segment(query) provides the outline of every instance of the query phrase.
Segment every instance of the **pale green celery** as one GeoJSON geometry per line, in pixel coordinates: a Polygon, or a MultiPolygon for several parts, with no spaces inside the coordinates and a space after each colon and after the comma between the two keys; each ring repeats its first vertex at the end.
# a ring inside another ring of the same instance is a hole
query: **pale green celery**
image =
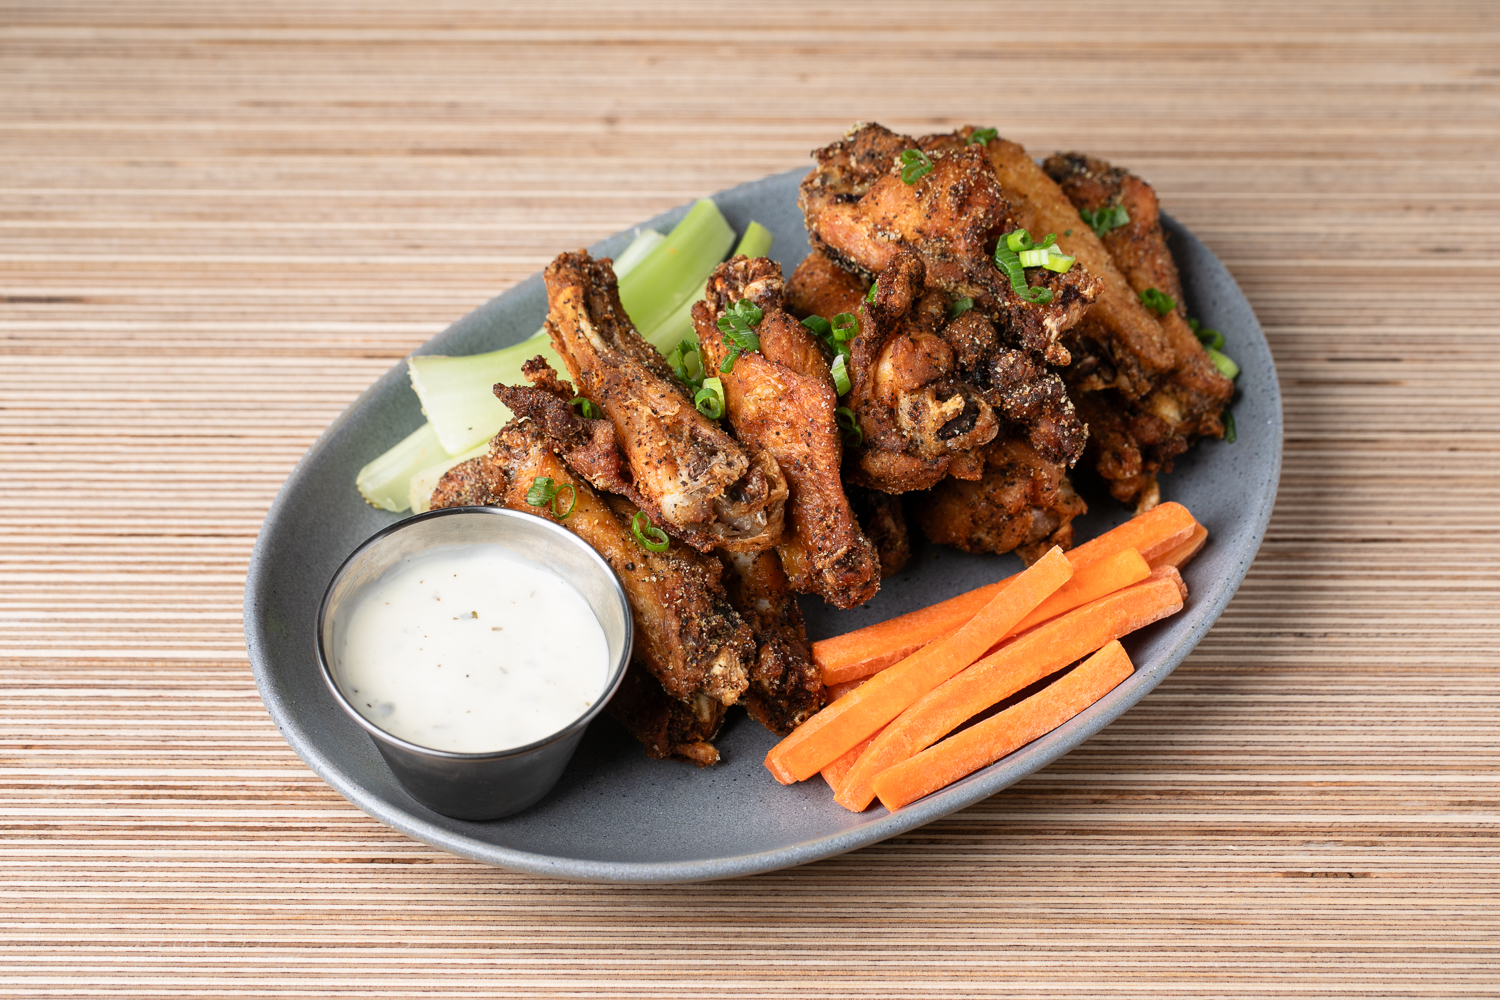
{"type": "MultiPolygon", "coordinates": [[[[414,356],[408,359],[408,369],[413,387],[447,454],[456,455],[490,439],[509,418],[511,413],[492,393],[495,383],[524,384],[522,365],[539,354],[559,373],[566,370],[544,331],[539,331],[525,341],[499,350],[471,356],[414,356]]],[[[623,281],[670,238],[648,229],[636,237],[615,263],[616,273],[623,281]]]]}
{"type": "Polygon", "coordinates": [[[654,331],[669,318],[704,285],[712,271],[724,258],[734,243],[734,231],[712,200],[704,199],[694,205],[663,242],[632,271],[628,280],[621,279],[619,289],[622,306],[640,332],[654,331]]]}
{"type": "Polygon", "coordinates": [[[448,453],[442,446],[431,424],[424,424],[395,446],[361,469],[357,475],[356,486],[365,500],[372,505],[388,511],[399,512],[408,509],[411,479],[416,471],[438,459],[447,459],[448,453]]]}
{"type": "Polygon", "coordinates": [[[430,509],[431,496],[438,482],[445,473],[458,464],[486,453],[489,447],[489,440],[475,448],[455,457],[445,458],[442,462],[422,468],[411,476],[408,494],[408,503],[413,513],[422,513],[430,509]]]}
{"type": "MultiPolygon", "coordinates": [[[[696,336],[691,317],[691,307],[706,296],[707,284],[706,276],[696,295],[692,295],[656,328],[649,329],[637,323],[642,336],[663,354],[670,353],[684,339],[696,342],[696,336]]],[[[753,220],[748,225],[744,235],[734,250],[734,254],[750,257],[761,257],[767,255],[774,238],[768,229],[753,220]]]]}

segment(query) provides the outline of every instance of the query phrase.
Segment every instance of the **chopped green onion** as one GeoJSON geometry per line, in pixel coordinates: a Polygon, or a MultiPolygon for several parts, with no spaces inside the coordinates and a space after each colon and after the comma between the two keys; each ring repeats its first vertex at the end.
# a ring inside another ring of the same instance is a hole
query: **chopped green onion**
{"type": "Polygon", "coordinates": [[[832,326],[828,320],[816,315],[811,315],[801,321],[802,325],[811,331],[818,339],[826,341],[832,338],[832,326]]]}
{"type": "Polygon", "coordinates": [[[904,183],[912,185],[933,171],[933,163],[930,157],[923,151],[919,149],[907,149],[900,154],[899,161],[903,165],[900,176],[904,183]]]}
{"type": "Polygon", "coordinates": [[[1228,443],[1234,443],[1237,439],[1236,425],[1233,412],[1226,408],[1223,412],[1222,417],[1222,421],[1224,428],[1223,440],[1228,443]]]}
{"type": "Polygon", "coordinates": [[[557,492],[551,508],[557,520],[564,520],[573,510],[576,506],[577,492],[573,484],[564,484],[557,492]],[[569,492],[570,502],[565,510],[560,510],[558,504],[560,503],[561,493],[565,490],[569,492]]]}
{"type": "Polygon", "coordinates": [[[759,337],[753,332],[753,328],[760,323],[763,317],[763,311],[748,299],[740,299],[731,304],[724,315],[717,322],[725,346],[730,349],[728,355],[721,364],[719,369],[721,373],[729,373],[741,353],[760,349],[759,337]]]}
{"type": "Polygon", "coordinates": [[[846,395],[851,390],[851,382],[848,374],[846,354],[838,354],[830,367],[837,394],[841,396],[846,395]]]}
{"type": "Polygon", "coordinates": [[[670,539],[664,531],[652,524],[648,515],[643,511],[637,511],[631,520],[631,530],[634,537],[641,546],[649,551],[658,553],[666,551],[670,546],[670,539]]]}
{"type": "Polygon", "coordinates": [[[1176,301],[1169,295],[1153,287],[1140,291],[1139,296],[1140,302],[1159,316],[1163,316],[1176,308],[1176,301]]]}
{"type": "Polygon", "coordinates": [[[1031,288],[1025,282],[1023,266],[1018,252],[1033,249],[1050,248],[1056,235],[1049,235],[1040,248],[1036,247],[1026,229],[1019,229],[1008,234],[998,242],[994,256],[994,261],[997,267],[1006,274],[1015,293],[1026,301],[1038,304],[1046,304],[1052,300],[1052,291],[1043,287],[1031,288]]]}
{"type": "Polygon", "coordinates": [[[1076,262],[1076,257],[1060,253],[1055,248],[1049,248],[1050,255],[1042,264],[1043,268],[1059,273],[1067,273],[1076,262]]]}
{"type": "Polygon", "coordinates": [[[1193,318],[1189,318],[1187,323],[1202,344],[1216,350],[1221,350],[1225,342],[1222,333],[1216,330],[1202,327],[1199,321],[1193,318]]]}
{"type": "Polygon", "coordinates": [[[998,131],[994,128],[981,128],[973,131],[966,142],[971,145],[976,144],[984,145],[998,137],[998,131]]]}
{"type": "Polygon", "coordinates": [[[544,507],[553,501],[559,491],[552,477],[534,477],[524,499],[529,506],[544,507]]]}
{"type": "Polygon", "coordinates": [[[834,340],[841,343],[854,339],[859,334],[859,324],[857,318],[851,313],[841,313],[834,316],[831,326],[831,335],[834,340]]]}
{"type": "Polygon", "coordinates": [[[876,300],[878,282],[872,282],[872,283],[867,292],[864,301],[867,303],[874,303],[876,300]]]}
{"type": "Polygon", "coordinates": [[[722,380],[716,377],[704,379],[702,387],[695,395],[694,400],[695,406],[700,413],[712,420],[719,420],[725,413],[725,401],[722,380]]]}
{"type": "Polygon", "coordinates": [[[1231,358],[1212,347],[1205,347],[1206,352],[1217,370],[1226,378],[1233,380],[1240,372],[1239,366],[1231,358]]]}
{"type": "Polygon", "coordinates": [[[1096,210],[1079,209],[1080,216],[1095,232],[1101,238],[1114,229],[1127,225],[1131,221],[1127,210],[1121,204],[1111,206],[1102,206],[1096,210]]]}
{"type": "Polygon", "coordinates": [[[701,384],[701,368],[702,362],[698,347],[693,341],[684,339],[665,358],[678,380],[691,390],[696,391],[701,384]],[[694,376],[687,360],[690,354],[698,359],[697,365],[700,369],[700,376],[694,376]]]}
{"type": "Polygon", "coordinates": [[[595,404],[584,396],[576,396],[569,403],[578,409],[580,415],[587,419],[600,419],[603,415],[602,410],[595,404]]]}
{"type": "Polygon", "coordinates": [[[972,310],[974,306],[972,297],[965,296],[952,303],[949,309],[948,315],[950,320],[954,319],[966,312],[972,310]]]}
{"type": "Polygon", "coordinates": [[[843,439],[846,444],[856,447],[863,443],[864,435],[858,419],[853,410],[848,407],[841,406],[836,409],[835,414],[836,423],[843,433],[843,439]]]}

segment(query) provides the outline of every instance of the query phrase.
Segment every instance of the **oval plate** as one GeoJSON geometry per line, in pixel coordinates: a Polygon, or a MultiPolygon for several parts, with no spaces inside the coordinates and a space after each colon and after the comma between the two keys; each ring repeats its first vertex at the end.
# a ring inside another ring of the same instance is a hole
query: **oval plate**
{"type": "MultiPolygon", "coordinates": [[[[986,798],[1054,760],[1102,729],[1150,691],[1184,659],[1223,611],[1251,564],[1267,526],[1278,481],[1282,444],[1281,402],[1272,358],[1256,317],[1232,277],[1204,245],[1164,214],[1163,218],[1182,274],[1190,312],[1226,335],[1226,351],[1240,363],[1237,444],[1200,441],[1162,481],[1163,498],[1183,502],[1210,531],[1208,546],[1184,571],[1191,594],[1183,613],[1126,638],[1137,671],[1103,700],[1064,726],[996,763],[893,814],[878,805],[858,816],[838,807],[821,779],[783,788],[761,763],[777,738],[739,712],[732,713],[718,742],[724,760],[712,770],[649,759],[612,719],[596,720],[552,795],[521,815],[486,823],[445,818],[416,803],[397,784],[366,735],[337,708],[320,679],[314,651],[314,615],[329,577],[356,546],[399,517],[365,505],[352,484],[360,467],[424,422],[403,363],[384,375],[329,427],[297,465],[270,508],[250,561],[244,612],[248,648],[261,697],[287,741],[316,773],[367,814],[425,843],[474,860],[531,873],[585,881],[666,883],[738,877],[822,859],[903,833],[986,798]]],[[[912,563],[865,606],[847,613],[804,600],[809,634],[820,638],[883,620],[1008,575],[1021,566],[1015,556],[975,556],[932,545],[916,545],[912,563]]],[[[417,352],[465,355],[510,345],[537,331],[546,313],[545,290],[537,274],[466,316],[417,352]]],[[[792,170],[713,196],[736,231],[754,219],[776,234],[772,255],[788,274],[809,250],[795,192],[805,170],[792,170]]],[[[1080,542],[1126,519],[1121,506],[1079,484],[1092,509],[1076,523],[1080,542]]],[[[602,241],[594,253],[617,254],[637,229],[602,241]]],[[[684,205],[643,225],[664,230],[686,213],[684,205]]]]}

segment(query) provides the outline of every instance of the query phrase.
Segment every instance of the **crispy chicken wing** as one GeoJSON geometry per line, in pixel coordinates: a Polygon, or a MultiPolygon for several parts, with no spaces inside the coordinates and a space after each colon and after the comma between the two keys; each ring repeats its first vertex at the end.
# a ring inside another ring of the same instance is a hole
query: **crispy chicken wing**
{"type": "Polygon", "coordinates": [[[660,354],[639,336],[620,304],[615,276],[608,260],[596,261],[583,251],[558,256],[544,273],[549,299],[548,334],[581,393],[601,407],[612,426],[623,461],[618,478],[600,482],[602,488],[624,492],[663,529],[705,552],[717,547],[738,551],[758,551],[774,545],[781,535],[787,486],[774,457],[763,451],[750,452],[715,423],[698,412],[660,354]]]}
{"type": "Polygon", "coordinates": [[[1073,543],[1072,519],[1086,511],[1086,504],[1076,495],[1062,467],[1044,460],[1024,441],[997,441],[986,451],[984,475],[973,483],[949,478],[915,501],[915,517],[929,539],[970,552],[1017,552],[1028,565],[1056,544],[1067,550],[1073,543]]]}
{"type": "Polygon", "coordinates": [[[1053,292],[1047,304],[1029,302],[1015,291],[990,258],[999,236],[1018,227],[983,148],[953,136],[931,136],[918,141],[872,124],[859,125],[842,140],[813,153],[818,165],[802,184],[799,197],[812,245],[844,267],[869,279],[889,267],[903,247],[913,249],[923,261],[927,283],[948,293],[949,301],[970,297],[976,309],[994,321],[1006,344],[1044,355],[1050,364],[1067,364],[1068,355],[1057,338],[1077,321],[1096,293],[1098,281],[1080,267],[1063,274],[1033,268],[1027,279],[1053,292]],[[920,148],[931,163],[931,171],[907,184],[902,178],[901,153],[920,148]]]}
{"type": "Polygon", "coordinates": [[[785,300],[788,310],[800,319],[813,315],[830,318],[842,313],[855,314],[867,291],[866,283],[853,273],[841,267],[822,251],[814,249],[797,267],[786,283],[785,300]]]}
{"type": "Polygon", "coordinates": [[[751,631],[729,603],[720,579],[722,569],[717,561],[677,544],[662,553],[649,552],[637,543],[627,525],[595,491],[554,453],[552,444],[534,421],[513,420],[496,435],[488,454],[456,466],[441,479],[433,497],[434,507],[477,501],[537,514],[524,498],[534,479],[546,475],[560,488],[576,489],[576,505],[561,524],[588,542],[616,571],[628,596],[636,627],[635,653],[671,697],[694,708],[701,719],[716,711],[707,703],[734,704],[746,690],[756,649],[751,631]]]}
{"type": "Polygon", "coordinates": [[[910,538],[901,497],[852,485],[848,489],[849,499],[864,532],[875,546],[879,554],[882,578],[893,576],[904,568],[911,556],[910,538]]]}
{"type": "Polygon", "coordinates": [[[803,618],[777,553],[773,550],[757,553],[727,553],[724,558],[729,571],[726,583],[730,601],[754,631],[758,650],[750,672],[750,686],[741,700],[751,717],[778,735],[785,736],[822,707],[826,698],[820,669],[814,664],[803,618]]]}
{"type": "Polygon", "coordinates": [[[705,768],[719,762],[720,754],[711,742],[717,735],[723,719],[725,706],[710,699],[698,699],[691,705],[671,698],[639,659],[634,659],[628,667],[620,686],[604,710],[642,744],[648,756],[654,759],[680,758],[705,768]]]}
{"type": "Polygon", "coordinates": [[[880,576],[877,553],[861,531],[845,495],[840,476],[843,447],[835,416],[838,399],[825,357],[810,332],[782,308],[781,268],[769,259],[738,256],[716,268],[709,281],[705,300],[692,310],[705,368],[718,371],[729,353],[716,324],[735,301],[750,300],[763,311],[756,330],[761,348],[739,355],[728,372],[720,372],[728,419],[741,443],[773,457],[788,482],[784,531],[776,549],[794,590],[817,594],[837,607],[848,608],[864,603],[878,590],[880,576]]]}
{"type": "MultiPolygon", "coordinates": [[[[1152,188],[1137,176],[1098,159],[1071,153],[1050,157],[1043,166],[1076,208],[1094,210],[1113,205],[1125,207],[1130,222],[1107,232],[1101,240],[1133,296],[1152,287],[1170,296],[1176,304],[1158,319],[1171,363],[1155,377],[1149,392],[1135,395],[1114,391],[1080,406],[1097,415],[1097,466],[1109,481],[1113,496],[1149,508],[1159,497],[1153,474],[1171,469],[1172,461],[1198,436],[1223,436],[1222,411],[1233,395],[1233,383],[1219,373],[1187,323],[1180,278],[1161,228],[1158,201],[1152,188]]],[[[1064,378],[1082,394],[1098,380],[1094,363],[1103,354],[1099,367],[1120,363],[1118,342],[1102,348],[1094,337],[1096,330],[1087,319],[1077,330],[1077,359],[1064,378]]]]}

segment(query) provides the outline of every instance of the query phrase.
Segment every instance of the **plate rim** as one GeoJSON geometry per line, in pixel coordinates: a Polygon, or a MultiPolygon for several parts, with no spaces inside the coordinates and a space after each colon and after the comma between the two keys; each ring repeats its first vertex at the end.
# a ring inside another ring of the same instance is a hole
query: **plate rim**
{"type": "MultiPolygon", "coordinates": [[[[1279,382],[1263,328],[1238,283],[1219,258],[1188,229],[1163,210],[1162,225],[1174,239],[1193,244],[1247,307],[1255,335],[1266,346],[1274,441],[1266,485],[1253,512],[1247,552],[1221,587],[1212,592],[1198,620],[1153,662],[1084,713],[1006,757],[940,791],[867,824],[764,851],[685,861],[647,862],[562,858],[479,841],[440,827],[372,793],[340,771],[304,731],[294,707],[273,682],[259,614],[262,591],[271,585],[266,548],[282,517],[293,516],[283,508],[286,495],[327,439],[343,429],[371,396],[383,390],[391,379],[405,376],[405,357],[371,384],[318,436],[292,469],[267,510],[248,563],[243,611],[246,643],[258,692],[278,731],[304,763],[348,801],[378,821],[432,847],[482,863],[524,873],[580,882],[658,884],[712,881],[768,872],[832,857],[900,835],[977,803],[1043,768],[1114,722],[1150,692],[1184,660],[1218,619],[1242,583],[1264,539],[1277,494],[1284,449],[1282,401],[1279,382]]],[[[423,354],[475,316],[504,308],[507,300],[523,294],[542,280],[539,271],[470,311],[408,354],[423,354]]],[[[596,254],[642,228],[670,226],[699,199],[694,199],[595,243],[590,249],[596,254]]],[[[806,168],[795,168],[706,195],[714,200],[805,175],[806,168]]]]}

